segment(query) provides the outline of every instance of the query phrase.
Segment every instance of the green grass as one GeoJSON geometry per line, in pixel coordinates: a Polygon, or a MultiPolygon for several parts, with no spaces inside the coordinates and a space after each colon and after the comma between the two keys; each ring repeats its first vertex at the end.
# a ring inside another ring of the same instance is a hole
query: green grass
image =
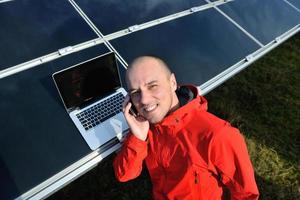
{"type": "MultiPolygon", "coordinates": [[[[209,110],[218,116],[231,122],[234,126],[238,127],[245,136],[249,151],[255,170],[257,183],[260,191],[261,199],[268,199],[272,200],[281,199],[300,199],[300,105],[300,33],[299,33],[280,46],[225,83],[206,95],[209,103],[209,110]]],[[[115,180],[112,165],[112,161],[115,155],[111,155],[97,166],[97,167],[53,195],[48,199],[122,199],[126,200],[133,199],[152,199],[151,192],[151,183],[145,169],[140,177],[132,181],[125,183],[119,183],[115,180]]]]}

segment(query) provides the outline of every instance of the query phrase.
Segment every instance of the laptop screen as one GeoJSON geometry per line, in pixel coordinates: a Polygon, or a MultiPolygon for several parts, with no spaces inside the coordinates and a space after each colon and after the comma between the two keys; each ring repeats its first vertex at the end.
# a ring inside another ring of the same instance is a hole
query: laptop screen
{"type": "Polygon", "coordinates": [[[97,100],[113,92],[122,86],[121,85],[115,55],[113,52],[92,59],[76,65],[56,73],[52,75],[62,98],[64,102],[66,109],[69,109],[75,107],[80,107],[85,104],[89,102],[97,100]]]}

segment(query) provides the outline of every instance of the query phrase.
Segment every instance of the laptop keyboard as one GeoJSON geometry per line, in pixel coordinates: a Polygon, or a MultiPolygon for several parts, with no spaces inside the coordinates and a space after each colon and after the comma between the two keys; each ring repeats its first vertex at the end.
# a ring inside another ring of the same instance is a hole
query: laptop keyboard
{"type": "Polygon", "coordinates": [[[125,97],[121,94],[123,93],[119,93],[91,107],[76,115],[81,123],[85,129],[85,130],[89,130],[90,128],[94,127],[122,111],[122,104],[125,97]]]}

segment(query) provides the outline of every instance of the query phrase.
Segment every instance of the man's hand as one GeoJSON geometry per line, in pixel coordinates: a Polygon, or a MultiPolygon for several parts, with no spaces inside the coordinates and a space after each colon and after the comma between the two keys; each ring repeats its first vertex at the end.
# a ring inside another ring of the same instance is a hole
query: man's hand
{"type": "Polygon", "coordinates": [[[126,120],[130,128],[132,133],[138,138],[141,140],[145,141],[146,140],[149,129],[149,123],[145,118],[138,114],[135,116],[131,114],[130,113],[129,111],[132,105],[132,104],[130,101],[130,97],[127,93],[127,95],[123,103],[123,112],[126,120]]]}

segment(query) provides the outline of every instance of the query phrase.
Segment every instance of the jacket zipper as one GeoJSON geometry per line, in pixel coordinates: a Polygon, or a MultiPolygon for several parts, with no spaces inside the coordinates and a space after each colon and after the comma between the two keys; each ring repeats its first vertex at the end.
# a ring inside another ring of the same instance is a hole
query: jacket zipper
{"type": "Polygon", "coordinates": [[[199,183],[199,174],[196,170],[194,173],[194,183],[197,184],[199,183]]]}
{"type": "MultiPolygon", "coordinates": [[[[160,155],[159,157],[159,162],[161,166],[163,175],[163,182],[166,183],[167,179],[167,175],[166,170],[163,165],[163,160],[161,159],[163,159],[160,155]]],[[[161,133],[159,128],[157,126],[156,129],[157,135],[159,135],[159,137],[164,137],[161,133]]],[[[165,138],[160,138],[163,139],[165,138]]],[[[164,146],[163,144],[162,146],[164,146]]],[[[163,185],[165,185],[164,183],[163,185]]],[[[163,190],[164,192],[164,189],[163,190]]]]}

